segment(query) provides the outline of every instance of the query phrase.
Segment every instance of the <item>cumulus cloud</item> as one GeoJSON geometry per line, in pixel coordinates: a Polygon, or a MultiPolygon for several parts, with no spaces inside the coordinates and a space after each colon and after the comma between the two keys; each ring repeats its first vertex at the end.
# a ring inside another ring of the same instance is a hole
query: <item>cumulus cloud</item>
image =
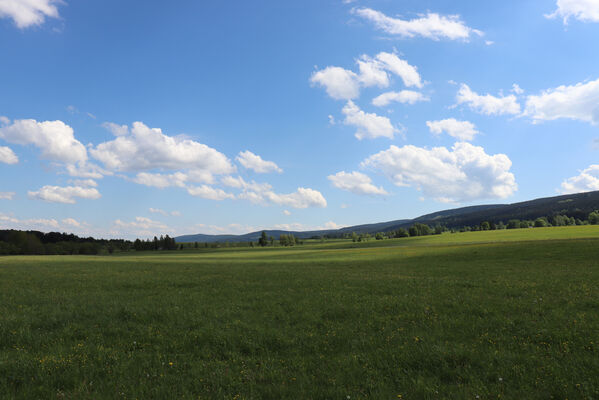
{"type": "Polygon", "coordinates": [[[520,95],[524,93],[524,91],[519,85],[514,83],[512,86],[512,87],[511,91],[518,95],[520,95]]]}
{"type": "Polygon", "coordinates": [[[389,86],[390,80],[387,71],[401,78],[405,86],[410,87],[414,86],[419,88],[423,86],[421,78],[416,67],[411,65],[406,61],[399,58],[395,53],[379,52],[374,59],[366,55],[362,55],[360,60],[357,61],[360,69],[360,73],[359,77],[360,81],[364,87],[374,86],[385,87],[389,86]]]}
{"type": "Polygon", "coordinates": [[[314,72],[309,81],[314,85],[318,85],[325,88],[326,92],[331,98],[339,100],[345,100],[357,98],[359,96],[360,86],[358,76],[353,72],[340,67],[333,66],[329,66],[324,69],[314,72]]]}
{"type": "Polygon", "coordinates": [[[14,197],[16,193],[14,192],[0,192],[0,200],[12,200],[14,197]]]}
{"type": "Polygon", "coordinates": [[[355,126],[357,130],[354,136],[360,140],[366,138],[386,137],[392,139],[397,131],[393,126],[389,118],[378,115],[374,113],[366,113],[350,100],[349,100],[342,110],[342,113],[345,115],[344,124],[355,126]]]}
{"type": "Polygon", "coordinates": [[[341,171],[334,175],[327,176],[335,188],[345,190],[360,195],[386,195],[388,194],[382,186],[377,187],[372,183],[371,178],[364,174],[356,171],[348,173],[344,171],[341,171]]]}
{"type": "Polygon", "coordinates": [[[72,218],[66,218],[61,221],[64,225],[75,227],[80,227],[81,225],[82,224],[78,221],[72,218]]]}
{"type": "Polygon", "coordinates": [[[21,219],[11,214],[5,214],[0,211],[0,225],[5,229],[33,230],[46,231],[71,232],[81,234],[90,235],[93,231],[96,238],[100,232],[93,229],[86,222],[80,221],[70,217],[59,220],[47,217],[43,218],[35,218],[21,219]]]}
{"type": "Polygon", "coordinates": [[[207,185],[203,185],[199,186],[191,186],[186,189],[190,195],[206,199],[219,201],[227,199],[234,199],[235,197],[234,195],[226,192],[221,189],[215,188],[211,186],[207,185]]]}
{"type": "Polygon", "coordinates": [[[358,65],[359,73],[339,67],[333,66],[329,66],[324,69],[316,71],[312,74],[310,81],[313,85],[324,87],[328,95],[334,99],[341,100],[349,100],[359,98],[361,87],[369,87],[376,86],[383,88],[390,86],[390,74],[398,76],[403,82],[405,86],[410,87],[414,86],[420,88],[424,85],[416,67],[411,65],[406,61],[400,58],[395,53],[380,52],[374,58],[367,55],[363,55],[355,61],[358,65]]]}
{"type": "Polygon", "coordinates": [[[403,90],[399,92],[392,91],[384,93],[378,96],[371,101],[373,105],[381,107],[389,105],[392,102],[396,102],[406,104],[414,104],[418,102],[428,101],[430,99],[419,92],[408,90],[403,90]]]}
{"type": "Polygon", "coordinates": [[[599,123],[599,79],[584,83],[568,86],[563,85],[556,88],[547,90],[538,95],[531,95],[527,96],[526,105],[524,114],[530,116],[534,121],[553,120],[563,118],[583,121],[595,124],[599,123]]]}
{"type": "Polygon", "coordinates": [[[59,14],[55,4],[62,2],[59,0],[0,0],[0,18],[11,18],[17,26],[22,29],[36,25],[40,25],[45,22],[46,17],[55,18],[59,18],[59,14]]]}
{"type": "Polygon", "coordinates": [[[468,85],[462,84],[457,94],[456,99],[458,104],[466,104],[473,110],[479,113],[487,115],[501,115],[508,114],[515,115],[521,112],[520,106],[515,95],[501,96],[497,97],[489,94],[484,95],[480,95],[470,89],[468,85]]]}
{"type": "Polygon", "coordinates": [[[389,86],[390,83],[389,76],[386,71],[382,67],[384,66],[377,60],[373,59],[366,55],[364,55],[356,61],[359,68],[359,75],[357,76],[358,80],[363,87],[368,87],[377,86],[383,88],[389,86]]]}
{"type": "Polygon", "coordinates": [[[126,125],[121,125],[111,122],[106,122],[102,124],[103,127],[112,133],[116,136],[124,136],[128,134],[129,132],[129,127],[126,125]]]}
{"type": "Polygon", "coordinates": [[[113,173],[101,168],[97,165],[92,163],[86,162],[87,163],[70,164],[66,165],[67,172],[70,176],[83,178],[96,179],[101,179],[105,175],[113,175],[113,173]]]}
{"type": "Polygon", "coordinates": [[[562,182],[561,187],[561,192],[565,194],[599,190],[599,165],[594,164],[583,170],[576,176],[571,177],[562,182]]]}
{"type": "Polygon", "coordinates": [[[287,216],[290,216],[291,214],[291,212],[287,210],[283,210],[283,214],[287,216]]]}
{"type": "Polygon", "coordinates": [[[562,17],[564,25],[568,23],[569,18],[574,18],[584,22],[599,22],[599,0],[557,0],[557,9],[551,14],[545,16],[548,18],[562,17]]]}
{"type": "Polygon", "coordinates": [[[268,191],[272,189],[271,185],[267,183],[258,183],[254,181],[248,182],[241,177],[224,176],[221,181],[224,185],[229,187],[257,192],[264,192],[268,191]]]}
{"type": "Polygon", "coordinates": [[[96,187],[99,185],[92,179],[73,179],[75,180],[71,180],[68,182],[76,186],[91,187],[96,187]]]}
{"type": "Polygon", "coordinates": [[[15,153],[8,147],[4,146],[0,146],[0,162],[8,164],[14,164],[18,163],[19,160],[15,153]]]}
{"type": "Polygon", "coordinates": [[[389,34],[407,38],[411,38],[419,36],[435,40],[443,39],[468,41],[472,35],[483,36],[482,32],[478,30],[470,28],[462,21],[458,15],[449,15],[445,16],[430,12],[415,19],[408,20],[390,17],[379,11],[368,8],[358,8],[352,10],[352,13],[361,17],[373,23],[377,29],[381,30],[389,34]]]}
{"type": "Polygon", "coordinates": [[[247,169],[250,169],[257,173],[269,173],[274,172],[281,173],[284,171],[278,167],[276,163],[269,161],[263,160],[260,156],[253,153],[248,150],[245,151],[240,152],[236,159],[241,165],[247,169]]]}
{"type": "Polygon", "coordinates": [[[504,198],[513,194],[517,189],[514,176],[509,170],[512,163],[505,154],[487,155],[483,148],[463,142],[458,142],[450,149],[439,147],[429,149],[408,145],[402,147],[392,146],[388,149],[373,155],[362,162],[362,166],[380,170],[397,186],[409,186],[421,190],[424,194],[442,202],[462,202],[490,198],[504,198]]]}
{"type": "Polygon", "coordinates": [[[326,201],[320,192],[309,188],[298,188],[296,192],[288,194],[279,194],[274,192],[271,185],[267,183],[258,183],[254,181],[248,182],[241,177],[235,177],[227,176],[220,180],[224,185],[243,190],[237,197],[243,199],[259,204],[265,204],[270,203],[287,206],[295,208],[322,207],[326,207],[326,201]]]}
{"type": "Polygon", "coordinates": [[[148,218],[138,216],[132,221],[127,222],[119,219],[115,220],[114,223],[113,233],[119,233],[124,231],[130,234],[132,233],[141,236],[156,236],[163,233],[172,233],[173,229],[161,222],[152,220],[148,218]]]}
{"type": "Polygon", "coordinates": [[[201,143],[184,138],[168,136],[158,128],[150,128],[141,122],[134,122],[129,132],[117,137],[113,140],[99,144],[90,150],[90,154],[96,159],[103,163],[104,167],[113,171],[146,171],[154,169],[175,170],[187,169],[206,174],[222,174],[235,172],[235,168],[225,155],[210,147],[201,143]]]}
{"type": "Polygon", "coordinates": [[[309,188],[299,187],[296,192],[288,194],[279,194],[272,192],[268,192],[264,193],[265,198],[275,204],[300,209],[311,207],[321,207],[323,208],[327,206],[327,202],[320,192],[309,188]]]}
{"type": "Polygon", "coordinates": [[[459,121],[453,118],[435,121],[427,121],[426,124],[429,128],[431,133],[439,135],[445,132],[449,135],[461,141],[470,141],[474,139],[475,135],[479,133],[474,124],[468,121],[459,121]]]}
{"type": "Polygon", "coordinates": [[[136,183],[147,186],[159,188],[161,189],[169,187],[185,187],[188,176],[182,172],[178,172],[171,174],[149,173],[143,172],[137,174],[133,181],[136,183]]]}
{"type": "Polygon", "coordinates": [[[228,180],[224,183],[230,186],[240,188],[244,191],[238,195],[238,198],[248,200],[257,204],[267,204],[269,203],[301,209],[311,207],[327,207],[327,202],[320,192],[313,189],[300,187],[295,192],[287,194],[278,194],[273,191],[271,185],[266,183],[246,182],[240,177],[228,180]]]}
{"type": "Polygon", "coordinates": [[[381,52],[376,57],[379,67],[384,69],[400,77],[402,80],[405,86],[410,87],[414,86],[420,88],[423,86],[421,79],[416,67],[411,65],[406,61],[401,59],[395,54],[391,53],[381,52]]]}
{"type": "Polygon", "coordinates": [[[47,121],[41,122],[31,119],[16,120],[10,125],[0,127],[0,137],[10,143],[22,145],[33,145],[39,148],[42,152],[42,158],[49,160],[61,162],[69,164],[81,163],[85,163],[87,159],[87,152],[85,147],[82,143],[75,139],[73,129],[61,121],[47,121]]]}
{"type": "Polygon", "coordinates": [[[305,232],[305,231],[328,230],[335,230],[344,227],[344,225],[339,225],[333,221],[329,221],[321,225],[314,226],[312,225],[306,225],[298,222],[290,223],[276,224],[271,227],[273,229],[287,231],[301,231],[305,232]]]}
{"type": "Polygon", "coordinates": [[[181,216],[181,213],[178,211],[173,211],[169,212],[161,209],[153,208],[149,208],[149,212],[152,213],[159,214],[165,216],[181,216]]]}
{"type": "Polygon", "coordinates": [[[11,122],[8,118],[4,117],[0,120],[0,137],[10,143],[21,145],[33,145],[41,150],[41,158],[47,160],[56,162],[63,165],[69,175],[85,178],[99,179],[110,172],[102,169],[98,166],[89,162],[86,147],[76,139],[72,128],[61,120],[39,122],[33,119],[16,120],[11,122]]]}
{"type": "Polygon", "coordinates": [[[88,187],[68,186],[64,187],[54,186],[45,186],[37,191],[29,191],[28,195],[30,198],[59,203],[72,204],[76,203],[76,198],[91,199],[99,199],[101,196],[97,189],[88,187]]]}

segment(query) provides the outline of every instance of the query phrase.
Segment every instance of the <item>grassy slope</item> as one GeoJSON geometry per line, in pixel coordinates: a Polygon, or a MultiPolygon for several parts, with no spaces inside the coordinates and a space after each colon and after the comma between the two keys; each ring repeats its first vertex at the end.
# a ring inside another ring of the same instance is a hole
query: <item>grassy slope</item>
{"type": "Polygon", "coordinates": [[[476,398],[596,398],[599,394],[599,265],[598,259],[599,227],[576,227],[469,233],[362,243],[335,242],[290,249],[235,249],[198,253],[138,254],[116,257],[0,257],[0,398],[48,398],[58,396],[85,398],[346,398],[476,398]]]}

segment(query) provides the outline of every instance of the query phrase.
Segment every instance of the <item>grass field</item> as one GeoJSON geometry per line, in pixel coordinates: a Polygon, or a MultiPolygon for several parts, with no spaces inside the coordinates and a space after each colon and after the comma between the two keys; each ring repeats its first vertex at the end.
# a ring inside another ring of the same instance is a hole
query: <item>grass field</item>
{"type": "Polygon", "coordinates": [[[456,399],[599,399],[599,225],[464,233],[361,243],[327,242],[292,248],[258,249],[225,249],[102,256],[0,257],[0,399],[95,398],[153,399],[172,398],[199,399],[456,399]]]}

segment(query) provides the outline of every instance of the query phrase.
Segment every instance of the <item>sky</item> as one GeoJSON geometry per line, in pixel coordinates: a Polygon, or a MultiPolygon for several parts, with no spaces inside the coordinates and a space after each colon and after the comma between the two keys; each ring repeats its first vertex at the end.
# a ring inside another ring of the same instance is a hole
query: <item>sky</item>
{"type": "Polygon", "coordinates": [[[232,2],[183,0],[172,3],[153,1],[0,0],[0,228],[69,232],[93,237],[145,238],[157,235],[244,233],[264,229],[303,230],[331,228],[414,217],[439,210],[479,204],[509,203],[562,194],[599,190],[599,0],[525,0],[494,2],[434,0],[329,0],[232,2]]]}

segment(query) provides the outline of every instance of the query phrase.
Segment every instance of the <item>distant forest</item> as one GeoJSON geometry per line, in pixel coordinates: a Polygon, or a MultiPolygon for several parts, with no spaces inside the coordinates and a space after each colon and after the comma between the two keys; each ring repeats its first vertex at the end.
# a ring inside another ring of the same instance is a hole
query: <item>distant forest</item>
{"type": "Polygon", "coordinates": [[[91,237],[82,238],[72,234],[54,232],[46,233],[35,231],[5,230],[0,230],[0,255],[74,255],[78,254],[85,255],[108,254],[119,252],[150,250],[177,250],[177,245],[174,238],[170,238],[168,235],[144,241],[138,239],[134,241],[119,239],[95,239],[91,237]]]}
{"type": "MultiPolygon", "coordinates": [[[[70,234],[53,232],[47,233],[36,231],[0,230],[0,255],[86,255],[109,254],[134,251],[167,251],[189,249],[216,248],[223,247],[286,246],[302,245],[304,241],[296,238],[291,234],[282,234],[276,239],[263,233],[257,242],[231,243],[176,243],[175,239],[168,236],[155,237],[151,240],[95,239],[91,237],[83,238],[70,234]]],[[[549,217],[540,217],[533,220],[525,220],[511,219],[505,223],[501,221],[497,222],[483,221],[475,225],[449,229],[441,224],[433,226],[420,223],[415,223],[407,229],[401,228],[390,231],[371,234],[367,233],[345,233],[341,235],[328,235],[311,237],[316,240],[337,239],[350,239],[355,242],[366,241],[372,239],[378,240],[416,236],[439,234],[449,231],[453,233],[459,232],[502,229],[516,229],[558,226],[599,224],[599,211],[592,211],[585,220],[560,214],[549,217]]]]}

